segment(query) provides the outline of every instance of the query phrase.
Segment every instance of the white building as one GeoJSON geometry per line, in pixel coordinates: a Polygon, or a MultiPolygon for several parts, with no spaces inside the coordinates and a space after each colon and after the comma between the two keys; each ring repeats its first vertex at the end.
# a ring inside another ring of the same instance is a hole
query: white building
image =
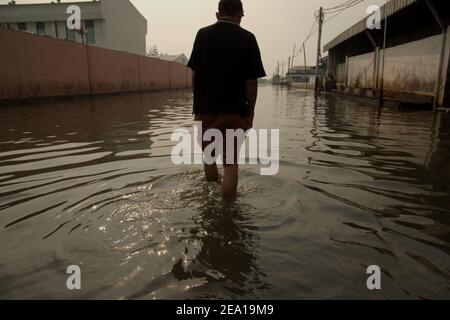
{"type": "Polygon", "coordinates": [[[0,5],[0,24],[4,27],[77,42],[84,42],[90,45],[144,55],[146,54],[147,21],[129,0],[102,0],[86,2],[66,2],[31,4],[18,4],[0,5]],[[79,33],[67,29],[66,20],[72,14],[67,14],[67,8],[71,5],[76,5],[80,7],[82,24],[83,29],[87,31],[84,37],[79,33]]]}
{"type": "Polygon", "coordinates": [[[186,54],[181,54],[177,55],[164,55],[154,56],[154,57],[167,61],[179,63],[186,65],[187,65],[189,60],[187,58],[185,55],[186,54]]]}
{"type": "Polygon", "coordinates": [[[290,68],[289,69],[287,75],[286,73],[286,78],[287,78],[289,82],[308,83],[313,82],[314,84],[315,74],[315,67],[307,66],[308,67],[300,66],[295,66],[290,68]]]}

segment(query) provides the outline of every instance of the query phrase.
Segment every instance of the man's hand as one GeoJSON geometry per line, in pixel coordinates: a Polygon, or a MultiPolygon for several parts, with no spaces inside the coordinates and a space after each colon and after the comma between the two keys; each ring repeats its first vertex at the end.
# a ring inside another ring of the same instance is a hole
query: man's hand
{"type": "Polygon", "coordinates": [[[255,107],[257,99],[258,91],[258,82],[255,78],[251,80],[247,80],[246,83],[246,94],[248,105],[248,110],[251,115],[253,115],[255,111],[255,107]]]}
{"type": "Polygon", "coordinates": [[[246,122],[245,131],[247,131],[253,128],[254,115],[252,115],[247,117],[246,118],[246,122]]]}

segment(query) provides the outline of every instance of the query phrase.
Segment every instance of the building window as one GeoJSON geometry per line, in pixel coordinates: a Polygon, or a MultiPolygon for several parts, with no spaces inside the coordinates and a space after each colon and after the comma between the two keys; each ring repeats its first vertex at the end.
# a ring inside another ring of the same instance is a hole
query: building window
{"type": "Polygon", "coordinates": [[[36,25],[36,30],[37,34],[41,35],[45,35],[46,34],[45,31],[45,23],[41,22],[37,22],[36,25]]]}
{"type": "Polygon", "coordinates": [[[86,43],[89,44],[95,44],[95,25],[93,20],[86,20],[85,23],[86,38],[86,43]]]}
{"type": "Polygon", "coordinates": [[[66,39],[70,41],[75,41],[75,31],[73,30],[71,30],[66,27],[66,39]]]}
{"type": "Polygon", "coordinates": [[[56,21],[54,23],[55,33],[55,37],[58,38],[59,38],[58,27],[58,25],[56,21]]]}
{"type": "Polygon", "coordinates": [[[18,23],[17,25],[17,29],[21,31],[27,31],[27,27],[26,23],[18,23]]]}

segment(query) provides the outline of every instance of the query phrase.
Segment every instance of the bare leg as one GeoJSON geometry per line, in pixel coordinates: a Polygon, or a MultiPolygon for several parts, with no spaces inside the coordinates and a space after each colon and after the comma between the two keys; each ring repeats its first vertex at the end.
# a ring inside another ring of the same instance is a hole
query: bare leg
{"type": "Polygon", "coordinates": [[[222,186],[222,190],[225,197],[231,197],[235,195],[237,190],[238,182],[238,165],[227,165],[225,166],[224,167],[224,174],[222,186]]]}
{"type": "Polygon", "coordinates": [[[207,181],[212,182],[219,182],[219,175],[217,167],[218,166],[214,163],[213,165],[204,164],[204,169],[207,181]]]}

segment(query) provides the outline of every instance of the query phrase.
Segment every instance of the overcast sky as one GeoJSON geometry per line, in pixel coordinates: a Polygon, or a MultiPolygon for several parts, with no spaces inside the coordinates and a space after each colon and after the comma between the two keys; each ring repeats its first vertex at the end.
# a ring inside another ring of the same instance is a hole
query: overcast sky
{"type": "MultiPolygon", "coordinates": [[[[294,43],[302,43],[310,31],[314,20],[314,13],[321,6],[329,8],[345,2],[345,0],[243,0],[245,15],[241,25],[255,34],[258,40],[267,74],[271,76],[279,60],[287,60],[288,56],[292,54],[294,43]]],[[[189,58],[192,48],[192,43],[198,29],[215,22],[218,0],[130,0],[146,18],[148,22],[147,48],[156,45],[161,52],[171,54],[185,53],[189,58]]],[[[385,4],[385,0],[367,0],[362,3],[345,11],[324,25],[323,34],[323,45],[327,42],[355,23],[366,16],[367,7],[372,4],[379,5],[385,4]]],[[[307,60],[308,65],[315,65],[315,56],[317,48],[317,34],[316,32],[306,44],[307,60]]],[[[50,2],[39,0],[16,0],[16,4],[50,2]]],[[[296,65],[303,64],[303,55],[296,58],[296,65]]],[[[9,0],[0,0],[0,4],[6,4],[9,0]]]]}

